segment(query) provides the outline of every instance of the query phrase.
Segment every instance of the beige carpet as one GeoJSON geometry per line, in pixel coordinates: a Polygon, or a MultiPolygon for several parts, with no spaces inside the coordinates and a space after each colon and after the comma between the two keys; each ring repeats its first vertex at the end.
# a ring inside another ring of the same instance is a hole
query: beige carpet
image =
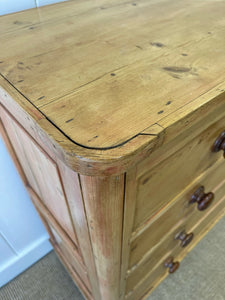
{"type": "MultiPolygon", "coordinates": [[[[209,233],[193,250],[182,262],[179,270],[175,273],[171,275],[149,296],[148,300],[225,300],[225,218],[223,218],[209,233]]],[[[0,290],[0,300],[83,300],[82,296],[57,258],[53,251],[45,257],[0,290]]],[[[106,300],[115,300],[113,299],[103,299],[106,300]]]]}

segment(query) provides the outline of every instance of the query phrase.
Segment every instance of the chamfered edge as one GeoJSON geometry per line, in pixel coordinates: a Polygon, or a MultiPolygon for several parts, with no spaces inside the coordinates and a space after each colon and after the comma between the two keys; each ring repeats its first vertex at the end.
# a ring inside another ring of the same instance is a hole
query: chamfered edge
{"type": "Polygon", "coordinates": [[[160,144],[164,129],[157,124],[154,124],[142,132],[114,147],[107,149],[102,149],[87,147],[78,144],[70,139],[58,128],[40,111],[13,86],[0,75],[0,103],[7,112],[26,130],[53,159],[59,158],[75,171],[82,174],[96,176],[104,176],[117,175],[124,172],[138,161],[150,154],[156,146],[160,144]]]}

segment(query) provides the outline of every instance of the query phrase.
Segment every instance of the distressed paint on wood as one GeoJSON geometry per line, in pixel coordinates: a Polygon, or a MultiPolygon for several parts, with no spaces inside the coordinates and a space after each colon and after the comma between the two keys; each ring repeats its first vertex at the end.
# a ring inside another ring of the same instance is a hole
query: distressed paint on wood
{"type": "Polygon", "coordinates": [[[62,178],[69,205],[73,223],[74,223],[76,229],[77,237],[80,246],[79,250],[82,256],[87,269],[88,276],[92,287],[92,293],[95,299],[100,299],[99,284],[98,278],[97,276],[92,246],[90,241],[90,237],[88,225],[86,217],[85,205],[81,189],[79,175],[69,168],[64,164],[60,161],[58,161],[59,170],[62,175],[62,178]]]}
{"type": "Polygon", "coordinates": [[[85,204],[87,220],[88,222],[93,251],[99,284],[100,292],[100,299],[119,299],[120,275],[122,243],[122,236],[124,189],[124,176],[102,177],[81,176],[81,185],[85,204]]]}

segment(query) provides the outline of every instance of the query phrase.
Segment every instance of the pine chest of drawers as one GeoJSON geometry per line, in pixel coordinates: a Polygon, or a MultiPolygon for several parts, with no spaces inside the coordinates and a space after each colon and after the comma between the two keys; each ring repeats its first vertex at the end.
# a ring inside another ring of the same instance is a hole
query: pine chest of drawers
{"type": "Polygon", "coordinates": [[[191,249],[225,213],[225,164],[222,151],[225,151],[225,39],[224,1],[146,1],[98,1],[76,0],[0,17],[0,106],[1,134],[16,165],[33,202],[49,233],[54,249],[86,299],[104,300],[143,299],[154,289],[161,280],[178,269],[180,261],[191,249]]]}

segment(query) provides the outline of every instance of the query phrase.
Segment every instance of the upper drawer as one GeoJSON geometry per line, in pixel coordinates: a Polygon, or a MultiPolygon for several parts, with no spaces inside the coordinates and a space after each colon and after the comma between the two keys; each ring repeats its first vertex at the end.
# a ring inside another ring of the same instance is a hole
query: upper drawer
{"type": "MultiPolygon", "coordinates": [[[[167,204],[179,193],[198,176],[205,171],[218,160],[222,160],[222,154],[223,153],[218,153],[212,152],[212,146],[219,135],[225,128],[225,121],[223,117],[194,138],[187,144],[152,168],[147,168],[143,175],[138,180],[137,188],[136,205],[134,220],[133,231],[136,231],[138,227],[139,227],[167,204]]],[[[225,163],[221,161],[224,165],[225,163]]]]}
{"type": "Polygon", "coordinates": [[[166,208],[162,210],[136,235],[132,236],[131,242],[129,268],[131,268],[147,256],[152,249],[161,243],[162,239],[166,236],[171,229],[178,226],[183,227],[184,223],[187,231],[204,218],[208,211],[216,205],[218,201],[224,197],[225,185],[225,164],[217,162],[212,168],[200,176],[180,194],[175,199],[169,203],[166,208]],[[212,199],[211,194],[206,197],[207,193],[212,192],[214,193],[214,198],[209,208],[205,206],[207,209],[200,211],[197,206],[197,203],[190,203],[191,198],[202,185],[205,189],[206,196],[205,194],[202,198],[205,203],[207,199],[212,199]]]}

